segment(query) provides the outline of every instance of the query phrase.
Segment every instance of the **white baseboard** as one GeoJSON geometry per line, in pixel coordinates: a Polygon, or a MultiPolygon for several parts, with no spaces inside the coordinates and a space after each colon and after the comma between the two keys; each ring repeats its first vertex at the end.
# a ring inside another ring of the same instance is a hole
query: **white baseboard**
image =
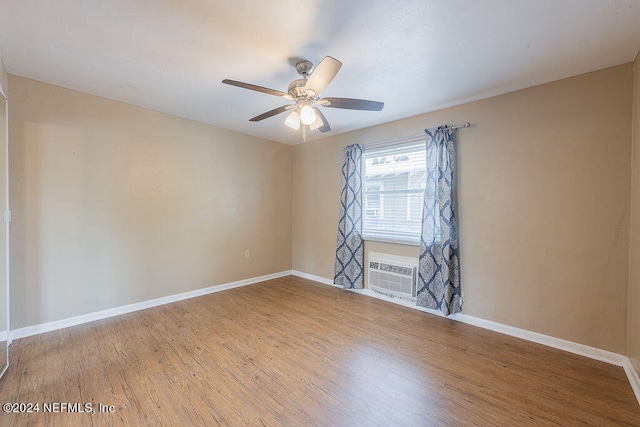
{"type": "Polygon", "coordinates": [[[640,404],[640,378],[631,361],[627,357],[627,359],[623,367],[638,401],[640,404]]]}
{"type": "Polygon", "coordinates": [[[315,281],[324,284],[336,287],[342,289],[342,287],[338,285],[334,284],[333,280],[319,276],[314,275],[295,270],[292,270],[291,273],[292,275],[300,277],[306,279],[315,281]]]}
{"type": "Polygon", "coordinates": [[[460,313],[455,314],[448,317],[464,323],[481,327],[490,330],[541,344],[608,363],[618,366],[623,366],[627,357],[623,355],[577,343],[558,338],[495,322],[460,313]]]}
{"type": "Polygon", "coordinates": [[[187,299],[252,284],[285,276],[292,275],[291,270],[277,273],[261,276],[213,286],[168,296],[126,305],[73,317],[45,323],[16,329],[9,331],[9,337],[13,340],[43,333],[78,325],[115,316],[187,299]]]}
{"type": "MultiPolygon", "coordinates": [[[[544,345],[618,366],[623,367],[637,399],[640,405],[640,379],[628,357],[620,354],[573,342],[534,332],[460,313],[456,313],[447,318],[472,325],[544,345]]],[[[417,306],[412,302],[405,300],[387,297],[367,289],[352,291],[398,304],[427,313],[443,316],[441,312],[417,306]]],[[[332,280],[293,270],[293,275],[305,278],[334,286],[332,280]]]]}

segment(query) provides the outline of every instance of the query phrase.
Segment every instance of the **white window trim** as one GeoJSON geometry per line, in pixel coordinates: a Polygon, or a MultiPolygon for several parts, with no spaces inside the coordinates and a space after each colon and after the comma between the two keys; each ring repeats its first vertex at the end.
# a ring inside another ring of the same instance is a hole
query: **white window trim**
{"type": "Polygon", "coordinates": [[[378,236],[374,236],[368,235],[363,233],[363,240],[367,241],[385,243],[401,245],[420,247],[420,242],[410,238],[404,239],[400,238],[396,236],[392,238],[386,239],[378,236]]]}

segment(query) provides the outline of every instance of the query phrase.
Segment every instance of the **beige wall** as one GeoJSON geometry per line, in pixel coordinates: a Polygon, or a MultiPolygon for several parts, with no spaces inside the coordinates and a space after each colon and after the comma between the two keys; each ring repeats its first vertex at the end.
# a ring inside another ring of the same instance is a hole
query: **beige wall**
{"type": "MultiPolygon", "coordinates": [[[[632,64],[608,69],[459,106],[294,147],[293,186],[293,269],[332,279],[337,223],[342,147],[352,143],[366,143],[419,134],[424,128],[445,123],[472,122],[474,127],[459,131],[459,187],[462,284],[465,297],[463,313],[620,353],[625,353],[627,338],[627,295],[629,231],[632,86],[632,64]]],[[[405,255],[418,252],[415,248],[402,246],[393,252],[405,255]]]]}
{"type": "Polygon", "coordinates": [[[13,213],[11,228],[11,285],[12,325],[14,329],[233,281],[291,269],[291,177],[292,147],[31,80],[10,75],[11,204],[13,213]],[[246,249],[250,251],[250,258],[243,257],[246,249]]]}
{"type": "Polygon", "coordinates": [[[628,355],[636,369],[640,374],[640,53],[636,58],[634,65],[633,76],[633,134],[632,177],[632,199],[631,222],[630,265],[629,290],[628,297],[629,301],[628,334],[628,355]]]}

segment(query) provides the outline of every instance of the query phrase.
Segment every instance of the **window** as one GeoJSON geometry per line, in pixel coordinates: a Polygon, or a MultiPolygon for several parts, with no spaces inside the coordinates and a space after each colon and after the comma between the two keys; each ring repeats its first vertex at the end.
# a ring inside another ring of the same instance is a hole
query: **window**
{"type": "Polygon", "coordinates": [[[402,243],[418,244],[420,240],[423,197],[426,178],[426,163],[425,142],[421,141],[379,148],[365,149],[363,153],[363,174],[364,178],[363,193],[364,216],[363,221],[363,236],[365,240],[375,240],[402,243]]]}

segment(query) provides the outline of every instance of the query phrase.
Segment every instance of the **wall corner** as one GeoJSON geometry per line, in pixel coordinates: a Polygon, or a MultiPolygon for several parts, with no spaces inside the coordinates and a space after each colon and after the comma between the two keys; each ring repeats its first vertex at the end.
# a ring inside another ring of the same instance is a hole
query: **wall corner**
{"type": "Polygon", "coordinates": [[[0,53],[0,93],[6,97],[7,99],[8,97],[8,78],[7,74],[2,57],[1,51],[0,53]]]}

